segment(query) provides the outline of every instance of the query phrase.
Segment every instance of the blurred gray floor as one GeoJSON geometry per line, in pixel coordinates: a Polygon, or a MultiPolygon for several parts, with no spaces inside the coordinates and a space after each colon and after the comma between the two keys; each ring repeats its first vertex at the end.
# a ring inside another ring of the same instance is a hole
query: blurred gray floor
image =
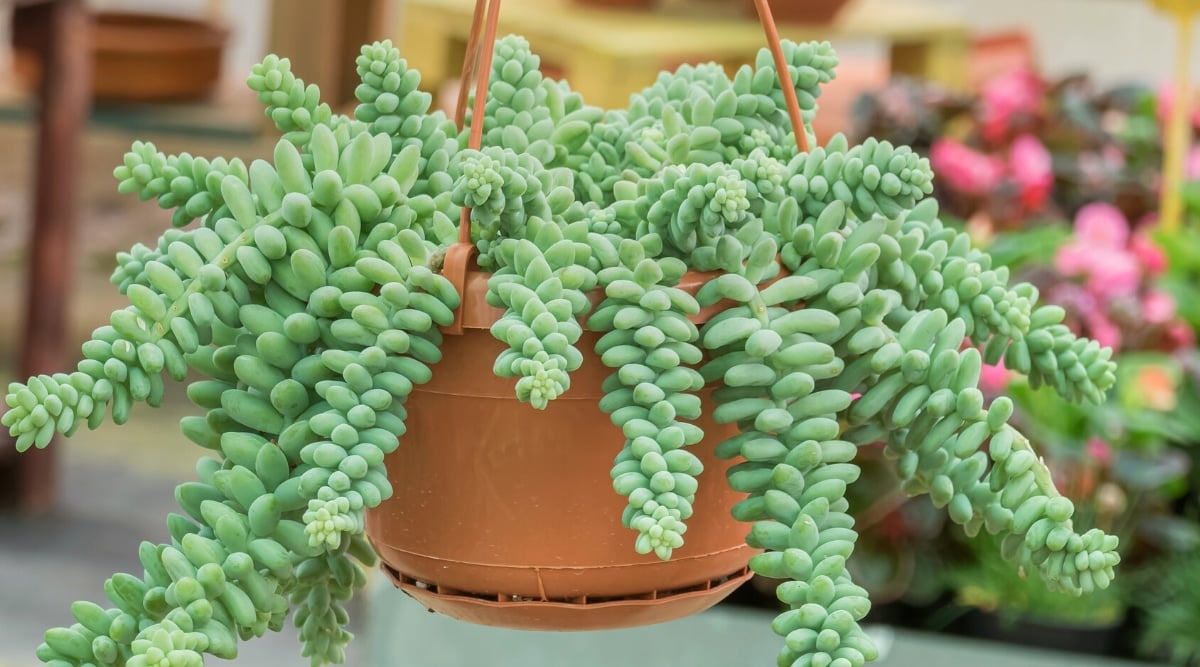
{"type": "MultiPolygon", "coordinates": [[[[412,599],[383,590],[381,581],[369,603],[366,640],[371,667],[458,667],[464,665],[485,665],[497,667],[773,667],[782,640],[770,630],[771,613],[722,604],[700,615],[655,626],[616,631],[577,633],[531,633],[468,625],[428,612],[412,599]]],[[[882,652],[877,667],[1137,667],[1135,663],[972,641],[876,626],[867,628],[882,652]]]]}

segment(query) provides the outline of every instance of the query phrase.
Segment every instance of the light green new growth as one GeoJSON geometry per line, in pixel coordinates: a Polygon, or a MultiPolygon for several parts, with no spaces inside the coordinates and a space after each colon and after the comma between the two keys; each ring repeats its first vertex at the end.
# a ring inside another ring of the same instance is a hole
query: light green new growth
{"type": "MultiPolygon", "coordinates": [[[[345,605],[376,558],[364,535],[364,513],[392,494],[384,459],[405,434],[406,397],[430,378],[461,297],[439,270],[466,205],[479,266],[490,272],[487,302],[505,311],[490,330],[504,345],[493,372],[514,379],[514,395],[539,410],[569,391],[585,326],[601,335],[593,353],[611,370],[599,407],[616,426],[612,485],[628,501],[622,518],[637,552],[667,559],[682,549],[700,485],[701,389],[713,387],[715,422],[736,425],[739,435],[715,445],[718,457],[734,460],[726,482],[747,496],[732,512],[748,524],[755,572],[787,580],[776,593],[789,608],[772,625],[784,639],[780,666],[859,667],[879,653],[859,625],[871,602],[846,569],[857,537],[845,493],[858,478],[857,447],[884,441],[909,494],[926,493],[968,532],[1000,535],[1006,559],[1073,595],[1109,585],[1118,560],[1116,537],[1074,529],[1072,503],[1060,495],[1028,440],[1007,424],[1013,404],[1003,397],[986,406],[978,385],[981,363],[999,361],[1070,398],[1099,402],[1115,380],[1110,350],[1069,333],[1059,308],[1040,306],[1031,285],[1008,286],[1008,272],[938,219],[929,164],[909,149],[871,140],[852,148],[843,136],[798,154],[774,60],[767,51],[730,78],[716,65],[684,66],[631,97],[629,109],[602,111],[542,73],[525,40],[510,36],[497,42],[479,151],[419,88],[420,78],[387,41],[364,47],[355,64],[362,80],[353,117],[337,115],[276,56],[255,67],[248,81],[282,135],[271,161],[206,160],[137,143],[116,172],[121,190],[175,209],[174,224],[155,245],[120,254],[112,281],[131,301],[86,343],[77,370],[11,384],[4,419],[22,451],[110,418],[123,424],[135,402],[159,405],[166,380],[201,375],[186,391],[204,414],[183,419],[183,434],[208,452],[197,464],[197,479],[176,488],[181,513],[168,516],[170,543],[140,545],[141,575],[116,574],[104,584],[111,610],[85,601],[71,606],[78,624],[48,631],[36,655],[53,667],[108,665],[196,667],[204,654],[233,659],[239,642],[282,628],[290,614],[313,665],[342,662],[349,635],[345,605]],[[711,272],[693,295],[680,283],[689,271],[711,272]]],[[[820,86],[832,79],[837,60],[828,44],[783,45],[809,134],[820,86]]]]}

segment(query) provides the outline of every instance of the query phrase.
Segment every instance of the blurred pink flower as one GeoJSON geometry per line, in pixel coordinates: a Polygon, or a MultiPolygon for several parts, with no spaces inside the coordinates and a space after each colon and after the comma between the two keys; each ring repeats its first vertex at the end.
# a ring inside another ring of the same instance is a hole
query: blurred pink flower
{"type": "Polygon", "coordinates": [[[1189,152],[1186,161],[1185,173],[1188,180],[1194,180],[1200,177],[1200,145],[1194,145],[1189,152]]]}
{"type": "Polygon", "coordinates": [[[1129,249],[1140,262],[1148,275],[1156,275],[1165,271],[1167,267],[1167,262],[1165,254],[1161,248],[1149,238],[1143,234],[1136,234],[1129,240],[1129,249]]]}
{"type": "Polygon", "coordinates": [[[1093,260],[1089,246],[1073,242],[1062,245],[1056,253],[1054,260],[1056,269],[1062,274],[1071,276],[1089,273],[1093,260]]]}
{"type": "Polygon", "coordinates": [[[1143,267],[1139,257],[1126,247],[1129,240],[1129,225],[1121,211],[1113,206],[1105,203],[1094,203],[1083,207],[1076,217],[1074,239],[1060,247],[1055,257],[1055,266],[1062,274],[1070,276],[1081,275],[1086,277],[1088,289],[1098,298],[1103,299],[1135,293],[1143,277],[1143,267]]]}
{"type": "MultiPolygon", "coordinates": [[[[1157,114],[1160,124],[1165,128],[1169,123],[1169,119],[1173,110],[1177,95],[1173,83],[1169,82],[1164,82],[1159,87],[1157,93],[1157,114]]],[[[1193,127],[1200,127],[1200,105],[1193,104],[1193,109],[1191,119],[1193,127]]]]}
{"type": "Polygon", "coordinates": [[[1097,438],[1092,438],[1087,443],[1085,449],[1087,455],[1090,459],[1103,466],[1107,466],[1111,463],[1113,456],[1113,451],[1111,446],[1104,440],[1097,438]]]}
{"type": "Polygon", "coordinates": [[[981,369],[979,384],[979,388],[986,394],[1000,394],[1007,388],[1012,374],[1004,366],[1002,359],[1000,362],[994,365],[984,364],[981,369]]]}
{"type": "Polygon", "coordinates": [[[992,142],[1000,142],[1012,129],[1019,116],[1035,116],[1040,112],[1043,99],[1044,84],[1030,68],[1020,67],[994,79],[985,85],[981,93],[980,114],[981,132],[986,140],[992,142]]]}
{"type": "Polygon", "coordinates": [[[957,141],[950,139],[939,139],[932,144],[930,151],[930,161],[935,173],[952,190],[962,194],[976,196],[985,194],[996,186],[1003,176],[1004,165],[998,158],[981,153],[957,141]]]}
{"type": "Polygon", "coordinates": [[[1025,134],[1014,140],[1010,150],[1009,160],[1011,172],[1020,189],[1021,204],[1027,211],[1035,211],[1041,209],[1048,197],[1054,185],[1054,178],[1051,155],[1045,146],[1033,135],[1025,134]]]}
{"type": "Polygon", "coordinates": [[[1167,325],[1164,334],[1164,343],[1169,351],[1191,349],[1196,347],[1196,338],[1195,331],[1190,324],[1181,320],[1177,320],[1167,325]]]}
{"type": "Polygon", "coordinates": [[[1126,246],[1129,235],[1129,224],[1123,213],[1113,205],[1105,203],[1092,203],[1081,208],[1076,216],[1074,227],[1077,239],[1091,245],[1119,248],[1126,246]]]}
{"type": "Polygon", "coordinates": [[[1110,144],[1103,147],[1100,154],[1105,164],[1114,169],[1120,169],[1126,165],[1126,156],[1121,147],[1115,144],[1110,144]]]}
{"type": "Polygon", "coordinates": [[[1102,312],[1093,311],[1085,315],[1087,327],[1087,335],[1103,347],[1110,347],[1115,350],[1119,349],[1122,337],[1120,328],[1102,312]]]}
{"type": "MultiPolygon", "coordinates": [[[[1149,285],[1148,278],[1167,269],[1165,253],[1149,236],[1146,230],[1155,223],[1140,223],[1133,228],[1120,210],[1110,204],[1094,203],[1081,208],[1075,220],[1073,237],[1057,249],[1053,264],[1061,275],[1080,279],[1061,282],[1047,293],[1050,301],[1066,308],[1070,314],[1069,326],[1107,347],[1119,350],[1127,332],[1121,328],[1133,323],[1155,327],[1154,338],[1148,344],[1157,349],[1175,350],[1194,345],[1195,335],[1187,326],[1177,326],[1177,304],[1172,296],[1149,285]]],[[[1135,334],[1132,345],[1145,345],[1144,341],[1135,334]]]]}
{"type": "Polygon", "coordinates": [[[1091,266],[1087,276],[1087,288],[1101,300],[1121,296],[1128,296],[1136,293],[1143,277],[1142,267],[1134,255],[1122,249],[1096,248],[1092,251],[1091,266]]]}
{"type": "Polygon", "coordinates": [[[1164,292],[1151,290],[1142,298],[1142,316],[1150,324],[1165,324],[1175,317],[1176,309],[1176,303],[1172,296],[1164,292]]]}

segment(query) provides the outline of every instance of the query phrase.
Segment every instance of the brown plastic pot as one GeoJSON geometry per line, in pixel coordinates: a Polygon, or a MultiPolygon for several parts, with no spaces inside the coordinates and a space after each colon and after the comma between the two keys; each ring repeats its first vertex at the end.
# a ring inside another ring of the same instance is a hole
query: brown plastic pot
{"type": "MultiPolygon", "coordinates": [[[[713,456],[716,444],[737,432],[732,426],[718,426],[706,417],[698,422],[707,437],[692,449],[706,465],[683,546],[667,561],[633,551],[635,534],[620,523],[626,500],[613,491],[609,470],[625,439],[598,406],[602,381],[610,372],[591,351],[599,335],[587,331],[577,345],[585,355],[583,366],[572,374],[571,389],[542,412],[516,400],[513,381],[493,375],[494,359],[505,348],[487,330],[503,312],[485,304],[487,273],[469,272],[465,280],[461,335],[446,335],[432,381],[415,389],[408,400],[407,433],[386,462],[394,496],[366,514],[366,531],[394,583],[431,610],[477,624],[535,630],[597,630],[659,623],[697,613],[716,604],[749,578],[748,559],[756,552],[744,543],[748,527],[732,518],[730,508],[745,495],[730,491],[723,474],[730,464],[713,456]]],[[[711,396],[702,394],[706,416],[712,412],[711,396]]],[[[699,288],[703,278],[697,277],[681,287],[699,288]]]]}
{"type": "MultiPolygon", "coordinates": [[[[774,20],[781,23],[798,23],[820,25],[832,23],[851,0],[768,0],[774,20]]],[[[741,0],[748,15],[757,16],[757,10],[755,6],[755,0],[741,0]]]]}
{"type": "MultiPolygon", "coordinates": [[[[209,22],[178,17],[119,12],[98,12],[92,19],[90,42],[93,64],[93,97],[100,102],[144,103],[197,101],[211,94],[220,78],[222,54],[228,35],[226,30],[209,22]]],[[[14,16],[14,67],[18,80],[27,88],[35,88],[40,78],[40,67],[31,40],[39,39],[34,29],[25,30],[20,16],[14,16]]]]}

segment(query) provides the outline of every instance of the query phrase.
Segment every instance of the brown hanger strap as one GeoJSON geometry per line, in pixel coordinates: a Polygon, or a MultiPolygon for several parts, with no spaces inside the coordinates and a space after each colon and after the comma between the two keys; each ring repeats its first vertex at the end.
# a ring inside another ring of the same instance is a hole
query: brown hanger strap
{"type": "MultiPolygon", "coordinates": [[[[494,54],[501,0],[477,0],[467,51],[455,120],[461,128],[464,122],[469,90],[474,87],[475,97],[468,143],[469,148],[476,150],[481,149],[486,101],[494,54]],[[487,8],[486,22],[483,21],[485,4],[487,8]]],[[[468,207],[463,207],[460,222],[459,243],[470,244],[470,211],[468,207]]]]}
{"type": "Polygon", "coordinates": [[[780,80],[787,107],[790,120],[796,138],[798,150],[802,153],[809,152],[808,138],[791,75],[783,50],[781,41],[776,24],[773,18],[768,0],[756,0],[756,6],[765,34],[768,44],[773,56],[780,80]]]}
{"type": "Polygon", "coordinates": [[[468,37],[460,80],[459,94],[455,108],[455,124],[461,129],[464,125],[468,99],[478,63],[480,44],[480,35],[482,31],[482,22],[486,13],[486,0],[477,0],[473,15],[471,28],[468,37]]]}

